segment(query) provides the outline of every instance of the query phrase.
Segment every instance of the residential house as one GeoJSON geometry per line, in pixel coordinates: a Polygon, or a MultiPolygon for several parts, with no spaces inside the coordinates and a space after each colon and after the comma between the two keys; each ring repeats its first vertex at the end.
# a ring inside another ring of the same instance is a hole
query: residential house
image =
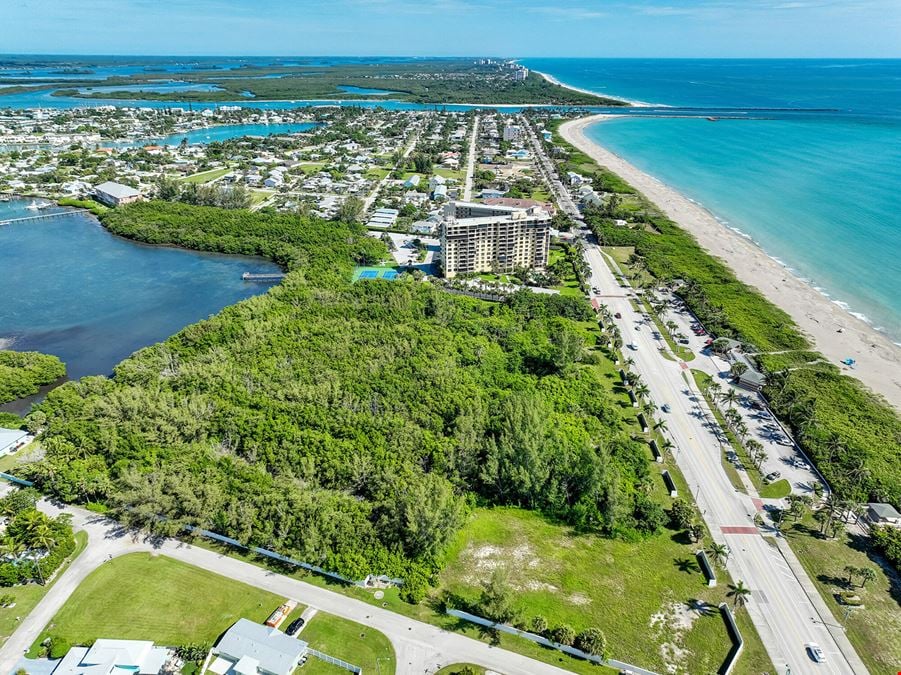
{"type": "Polygon", "coordinates": [[[56,666],[52,675],[158,675],[172,656],[172,652],[167,648],[154,646],[153,642],[145,641],[109,639],[97,639],[91,647],[72,647],[56,666]]]}
{"type": "Polygon", "coordinates": [[[141,192],[129,186],[116,183],[111,181],[107,181],[99,185],[94,188],[94,194],[97,200],[108,206],[117,206],[132,203],[138,201],[142,198],[141,192]]]}
{"type": "Polygon", "coordinates": [[[241,618],[227,630],[213,650],[214,659],[208,670],[216,675],[292,675],[307,653],[308,647],[306,642],[287,635],[279,630],[241,618]]]}

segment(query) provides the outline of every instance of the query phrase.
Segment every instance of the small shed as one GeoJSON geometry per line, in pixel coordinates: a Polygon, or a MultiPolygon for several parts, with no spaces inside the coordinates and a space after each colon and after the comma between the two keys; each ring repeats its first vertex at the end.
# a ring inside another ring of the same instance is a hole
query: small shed
{"type": "Polygon", "coordinates": [[[867,517],[870,522],[875,525],[887,525],[897,527],[901,527],[901,514],[891,504],[883,503],[869,503],[867,506],[867,517]]]}

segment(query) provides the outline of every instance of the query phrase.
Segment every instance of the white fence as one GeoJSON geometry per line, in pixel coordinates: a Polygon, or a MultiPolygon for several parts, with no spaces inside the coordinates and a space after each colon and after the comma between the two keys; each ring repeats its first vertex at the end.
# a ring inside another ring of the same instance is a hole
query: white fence
{"type": "Polygon", "coordinates": [[[509,625],[499,623],[459,610],[447,609],[446,614],[487,627],[521,637],[536,643],[568,654],[581,659],[638,675],[658,675],[652,671],[649,671],[636,666],[613,659],[604,659],[600,656],[592,655],[573,647],[554,642],[540,635],[521,630],[509,625]]]}

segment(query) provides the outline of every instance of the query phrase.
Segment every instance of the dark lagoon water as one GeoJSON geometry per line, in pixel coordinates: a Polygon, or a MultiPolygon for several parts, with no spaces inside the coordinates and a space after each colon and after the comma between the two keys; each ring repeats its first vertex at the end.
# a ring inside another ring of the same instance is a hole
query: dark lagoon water
{"type": "MultiPolygon", "coordinates": [[[[17,350],[35,350],[59,356],[67,365],[68,378],[111,373],[116,364],[136,350],[162,340],[190,324],[210,316],[226,306],[268,290],[268,285],[241,281],[242,272],[276,272],[279,268],[266,260],[237,256],[229,256],[142,245],[111,235],[91,215],[75,213],[58,218],[0,225],[0,343],[17,350]]],[[[0,203],[0,221],[36,213],[25,209],[31,199],[0,203]]],[[[60,211],[56,206],[40,213],[60,211]]]]}

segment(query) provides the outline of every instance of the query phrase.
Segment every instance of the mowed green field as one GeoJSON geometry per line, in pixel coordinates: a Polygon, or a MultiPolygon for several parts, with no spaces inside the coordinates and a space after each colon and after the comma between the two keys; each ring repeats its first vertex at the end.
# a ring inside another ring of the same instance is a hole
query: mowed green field
{"type": "Polygon", "coordinates": [[[37,646],[48,635],[61,637],[73,644],[87,644],[98,638],[110,638],[151,640],[161,645],[174,646],[196,643],[211,646],[239,617],[261,622],[285,600],[281,597],[162,556],[144,553],[126,555],[105,563],[89,575],[79,586],[36,641],[37,646]]]}
{"type": "MultiPolygon", "coordinates": [[[[386,636],[375,630],[363,625],[331,615],[319,612],[315,615],[304,628],[299,636],[303,640],[312,648],[361,667],[364,673],[378,675],[393,675],[397,667],[393,648],[386,636]]],[[[309,658],[299,671],[305,675],[348,672],[337,667],[314,658],[309,658]]]]}
{"type": "MultiPolygon", "coordinates": [[[[527,623],[538,614],[552,626],[568,624],[578,632],[594,625],[604,630],[614,658],[663,673],[669,663],[684,673],[717,672],[731,647],[718,604],[724,601],[728,588],[723,580],[718,588],[708,588],[693,556],[697,546],[680,543],[678,535],[668,532],[640,542],[630,542],[574,533],[568,528],[548,521],[535,513],[513,508],[478,509],[458,539],[441,579],[441,591],[466,603],[478,600],[481,582],[489,578],[494,568],[505,566],[516,597],[521,620],[527,623]]],[[[765,652],[744,611],[738,614],[747,644],[735,673],[759,673],[773,669],[765,652]]]]}

